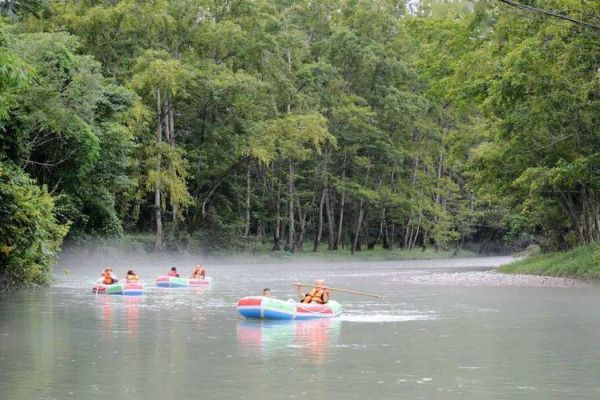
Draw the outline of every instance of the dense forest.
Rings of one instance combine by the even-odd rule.
[[[62,242],[137,234],[152,235],[155,250],[248,248],[260,240],[275,251],[314,251],[323,248],[351,253],[371,248],[461,248],[470,243],[538,244],[545,249],[561,249],[600,240],[600,2],[589,0],[456,1],[350,0],[126,0],[20,1],[0,1],[0,146],[0,276],[9,283],[43,283]]]

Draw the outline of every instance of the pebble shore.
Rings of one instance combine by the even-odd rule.
[[[595,285],[591,283],[576,279],[530,275],[516,275],[500,273],[496,271],[477,271],[475,272],[460,272],[438,273],[400,276],[394,279],[396,282],[411,284],[434,285],[477,286],[504,287],[590,287]]]

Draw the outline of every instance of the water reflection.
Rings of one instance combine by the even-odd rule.
[[[99,314],[103,333],[105,337],[109,338],[113,336],[115,332],[120,330],[119,327],[127,332],[129,337],[133,339],[138,339],[139,311],[140,303],[144,300],[140,297],[121,296],[117,297],[104,295],[96,296],[96,300],[99,305]]]
[[[102,295],[96,297],[100,305],[100,315],[102,323],[102,330],[104,334],[109,335],[112,330],[113,326],[113,309],[112,298],[106,295]]]
[[[290,350],[296,353],[303,359],[307,359],[312,362],[321,363],[326,362],[328,350],[337,339],[342,325],[340,321],[333,319],[315,319],[313,320],[291,321],[278,321],[244,320],[239,322],[237,326],[237,338],[244,354],[255,356],[257,353],[263,356],[270,356],[279,354]]]
[[[127,323],[127,330],[131,338],[137,339],[138,333],[139,308],[139,304],[142,298],[136,297],[125,297],[125,303],[126,311],[125,316]]]

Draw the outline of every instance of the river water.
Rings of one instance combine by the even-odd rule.
[[[315,399],[600,399],[600,290],[594,288],[504,287],[410,284],[401,277],[465,271],[483,271],[508,260],[501,258],[458,259],[427,261],[245,265],[222,262],[206,265],[215,285],[206,290],[153,288],[152,283],[174,260],[148,258],[134,264],[148,288],[144,297],[133,298],[91,294],[91,284],[100,271],[94,259],[61,261],[53,288],[12,293],[0,296],[0,398],[6,400],[20,399]],[[271,287],[274,297],[287,298],[294,295],[293,281],[310,281],[323,276],[331,286],[353,288],[383,295],[382,300],[336,293],[334,298],[344,305],[344,314],[337,319],[280,323],[243,320],[233,307],[240,296],[260,294],[264,287]],[[194,265],[192,260],[177,260],[180,271],[187,272]],[[129,267],[126,257],[119,259],[124,268],[115,268],[120,275]]]

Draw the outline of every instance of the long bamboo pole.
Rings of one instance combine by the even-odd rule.
[[[382,298],[383,296],[368,293],[364,292],[345,289],[329,287],[325,286],[324,289],[332,291],[335,291],[347,293],[361,295],[365,296],[378,298]],[[294,286],[305,287],[317,287],[314,285],[307,284],[301,283],[296,283],[292,285]]]

